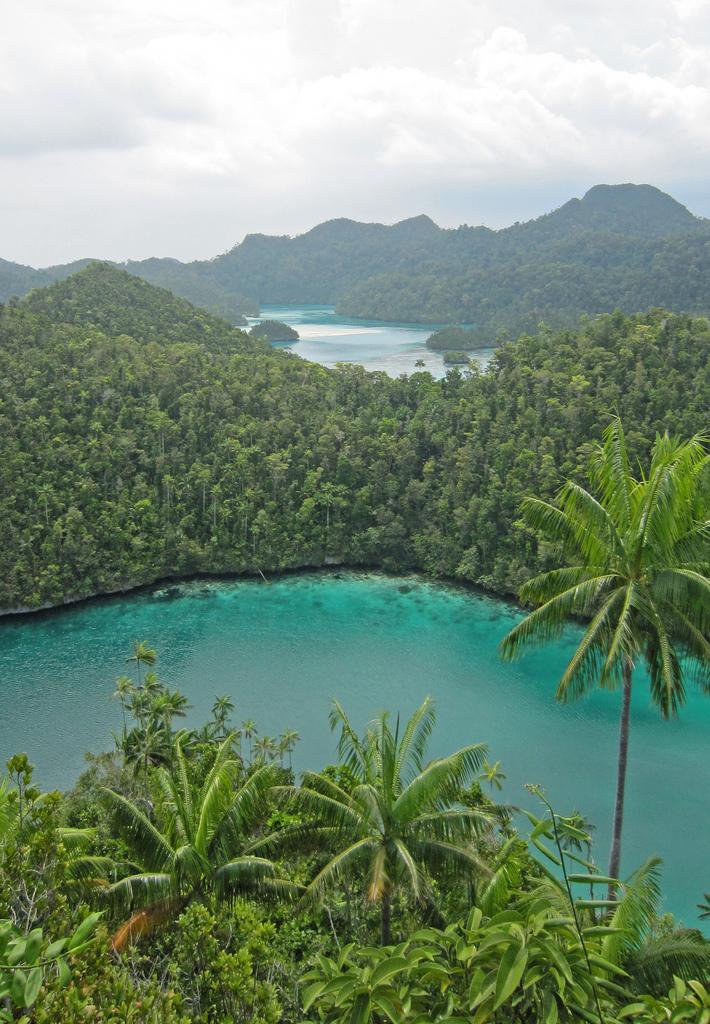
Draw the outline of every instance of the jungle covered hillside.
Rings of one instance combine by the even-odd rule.
[[[657,311],[628,318],[618,313],[581,324],[577,330],[522,337],[500,349],[487,372],[451,370],[441,382],[422,372],[397,380],[350,365],[331,370],[273,350],[181,301],[104,265],[91,265],[74,278],[2,308],[0,321],[0,504],[4,541],[0,555],[0,608],[33,607],[185,573],[271,571],[336,561],[466,579],[500,593],[513,593],[536,569],[554,564],[554,557],[519,520],[520,499],[528,492],[550,497],[568,476],[584,482],[588,448],[615,412],[623,417],[633,458],[646,456],[657,430],[689,436],[706,426],[710,388],[710,327],[705,319]]]

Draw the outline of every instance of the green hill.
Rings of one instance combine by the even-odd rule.
[[[46,288],[32,291],[21,302],[27,309],[56,323],[93,326],[113,336],[126,335],[143,342],[154,341],[164,344],[177,343],[199,343],[210,349],[231,352],[254,350],[257,343],[225,321],[193,306],[165,289],[158,288],[109,264],[94,262],[75,274]]]

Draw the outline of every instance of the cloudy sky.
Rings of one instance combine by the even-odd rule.
[[[446,227],[463,222],[499,226],[545,212],[597,182],[650,182],[670,191],[697,213],[710,214],[710,12],[702,0],[351,0],[5,0],[0,41],[0,257],[40,266],[88,255],[118,259],[164,254],[190,259],[223,252],[251,230],[294,234],[334,215],[389,222],[425,211]]]

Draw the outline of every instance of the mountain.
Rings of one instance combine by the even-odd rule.
[[[146,342],[200,344],[211,351],[232,352],[252,352],[266,349],[264,344],[252,339],[223,320],[174,295],[169,291],[155,286],[107,263],[92,262],[77,273],[42,289],[34,290],[21,300],[21,305],[32,313],[54,323],[91,326],[113,336],[128,335],[137,341]]]
[[[297,237],[248,234],[241,243],[214,259],[185,264],[169,258],[127,262],[124,269],[235,322],[243,322],[241,313],[256,313],[260,304],[334,304],[342,314],[367,318],[428,323],[470,323],[480,342],[493,342],[501,331],[511,334],[534,330],[542,319],[554,327],[574,326],[581,314],[593,315],[619,308],[627,313],[662,306],[672,310],[703,314],[710,311],[707,282],[710,278],[710,222],[695,216],[676,200],[651,185],[595,185],[580,199],[572,199],[550,214],[497,231],[481,226],[441,229],[424,214],[390,225],[358,222],[344,218],[328,221]],[[0,300],[66,275],[66,268],[56,267],[38,271],[5,262],[0,263]]]
[[[515,227],[532,231],[539,236],[562,235],[572,231],[607,231],[617,234],[648,238],[661,238],[694,230],[703,224],[702,219],[696,217],[684,206],[667,194],[650,185],[619,184],[621,185],[595,185],[580,199],[573,198],[552,213]]]

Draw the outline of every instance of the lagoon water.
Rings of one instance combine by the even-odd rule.
[[[317,768],[334,759],[335,740],[327,725],[328,702],[336,696],[360,726],[382,707],[407,714],[429,693],[435,698],[440,713],[431,748],[442,755],[467,742],[485,741],[508,775],[503,798],[517,805],[535,806],[523,787],[526,782],[543,783],[560,814],[578,808],[597,825],[598,859],[604,865],[614,788],[618,695],[605,693],[568,707],[554,703],[554,686],[572,649],[573,635],[512,665],[500,663],[496,645],[521,614],[512,606],[467,590],[422,580],[346,572],[290,576],[267,585],[255,581],[197,582],[94,602],[46,615],[0,620],[0,755],[26,749],[36,766],[42,786],[69,786],[81,769],[83,751],[108,749],[122,717],[112,694],[116,677],[131,669],[125,660],[135,640],[148,640],[159,652],[159,676],[188,695],[192,707],[187,724],[203,722],[216,694],[230,693],[237,706],[235,722],[255,718],[261,734],[275,735],[289,727],[302,735],[293,760],[295,769]],[[697,924],[695,906],[710,886],[710,778],[707,755],[710,732],[710,701],[693,691],[679,721],[663,722],[651,708],[640,680],[636,688],[631,739],[624,866],[627,872],[652,853],[663,855],[667,906],[689,923]]]
[[[261,318],[275,320],[289,324],[299,332],[300,339],[292,345],[285,346],[303,358],[332,368],[337,362],[351,362],[363,365],[366,370],[382,370],[394,378],[403,373],[410,374],[419,370],[426,370],[436,377],[443,377],[446,371],[442,354],[426,348],[426,339],[439,325],[418,325],[354,319],[336,316],[334,307],[305,305],[296,307],[264,306],[261,311]],[[472,354],[478,364],[484,366],[490,359],[493,349],[484,349]],[[420,359],[426,364],[422,368],[414,365]],[[248,323],[256,324],[260,319],[250,318]]]

